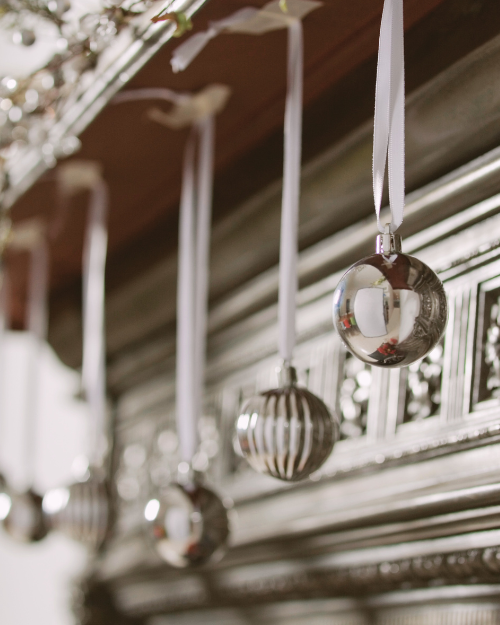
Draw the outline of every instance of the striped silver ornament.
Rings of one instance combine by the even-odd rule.
[[[88,480],[74,483],[68,487],[58,488],[48,491],[45,495],[43,501],[43,509],[51,529],[57,530],[69,537],[93,549],[99,548],[105,540],[109,529],[110,509],[109,491],[107,483],[100,476],[91,474]]]
[[[250,398],[243,406],[236,425],[237,435],[242,454],[256,471],[286,481],[294,482],[304,479],[320,468],[332,452],[333,447],[339,436],[339,422],[337,417],[332,414],[322,400],[306,389],[297,386],[296,370],[290,366],[284,366],[280,371],[280,387]]]

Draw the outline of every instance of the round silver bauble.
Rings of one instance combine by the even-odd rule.
[[[49,530],[42,508],[42,497],[30,490],[20,493],[10,492],[8,495],[10,499],[10,505],[6,514],[3,520],[3,527],[12,538],[18,542],[29,543],[37,542],[43,539],[47,534]]]
[[[280,372],[280,388],[264,392],[248,400],[243,406],[236,424],[237,437],[242,454],[255,470],[273,477],[292,482],[304,479],[320,468],[332,452],[333,447],[339,436],[339,421],[329,410],[322,400],[304,388],[298,387],[295,368],[286,365]]]
[[[91,473],[89,478],[83,482],[77,482],[69,486],[50,490],[45,495],[43,499],[43,510],[51,529],[57,530],[69,537],[91,548],[96,549],[100,547],[106,538],[109,529],[110,509],[109,489],[105,480],[98,475]]]
[[[447,321],[447,301],[443,286],[437,275],[425,264],[416,258],[401,252],[401,239],[398,235],[387,232],[377,237],[377,253],[361,260],[355,264],[344,274],[335,291],[333,302],[333,315],[335,327],[348,350],[361,361],[371,365],[388,368],[407,366],[422,358],[434,348],[443,335]]]
[[[162,559],[172,566],[178,568],[186,568],[200,565],[220,559],[224,554],[230,532],[230,522],[226,505],[216,493],[195,481],[190,480],[186,483],[173,483],[163,491],[160,498],[150,500],[146,506],[144,514],[148,524],[148,533],[154,544],[155,549]]]

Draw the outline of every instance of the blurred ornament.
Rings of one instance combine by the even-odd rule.
[[[216,561],[222,557],[225,551],[230,531],[227,503],[222,501],[217,494],[194,479],[171,484],[164,490],[160,498],[150,500],[145,508],[144,514],[147,522],[147,530],[159,555],[169,564],[177,568],[184,568],[204,564],[210,561]],[[181,463],[180,470],[188,467],[187,463]]]
[[[43,539],[47,534],[49,530],[42,508],[42,497],[35,493],[31,489],[22,493],[10,493],[10,507],[3,521],[3,526],[10,536],[17,541],[27,543],[37,542]]]
[[[306,389],[298,387],[295,368],[285,365],[280,372],[280,387],[263,393],[250,399],[244,404],[236,424],[239,445],[242,454],[253,468],[259,472],[287,481],[298,481],[306,478],[321,467],[331,453],[335,443],[339,438],[339,427],[338,418],[334,418],[323,401]]]
[[[208,467],[210,457],[217,453],[218,445],[215,436],[202,436],[202,444],[198,450],[199,429],[214,435],[212,423],[202,419],[208,297],[208,277],[215,135],[215,113],[220,110],[220,104],[210,101],[203,110],[191,105],[196,97],[176,93],[166,89],[142,89],[135,92],[126,92],[115,98],[114,103],[154,97],[180,104],[188,104],[189,114],[184,121],[192,126],[184,157],[179,229],[179,248],[177,306],[176,416],[177,436],[167,430],[158,438],[158,448],[163,453],[174,452],[178,446],[182,461],[178,466],[179,481],[162,488],[162,483],[170,477],[168,465],[153,463],[151,478],[162,494],[148,502],[144,514],[157,552],[169,565],[180,568],[199,565],[222,556],[230,531],[230,525],[226,506],[214,492],[203,485],[194,473],[195,469],[205,471]],[[128,465],[135,455],[135,449],[128,459]]]
[[[22,45],[27,47],[31,46],[35,43],[36,39],[35,32],[31,29],[23,29],[14,33],[12,38],[14,43],[18,45]]]
[[[43,508],[51,527],[92,548],[99,548],[106,538],[110,524],[110,495],[104,469],[106,455],[108,451],[105,376],[105,336],[104,332],[105,296],[105,270],[107,247],[107,225],[108,193],[106,183],[101,179],[99,163],[72,161],[59,169],[61,194],[70,195],[82,189],[90,190],[90,202],[83,260],[83,342],[82,387],[84,398],[88,402],[92,420],[92,445],[91,462],[81,457],[75,458],[74,467],[82,479],[67,487],[58,488],[47,492],[43,500]]]
[[[69,537],[95,549],[99,547],[105,540],[109,526],[109,488],[104,478],[98,472],[92,471],[90,476],[85,482],[77,482],[68,487],[49,490],[43,497],[43,510],[50,528],[59,531]]]
[[[10,243],[21,249],[28,249],[31,253],[28,295],[28,304],[26,308],[26,326],[33,338],[33,350],[28,361],[26,386],[28,390],[24,426],[24,459],[27,481],[30,486],[25,492],[8,491],[3,493],[3,526],[10,536],[17,541],[28,543],[40,541],[46,536],[49,530],[42,509],[42,497],[33,491],[32,486],[36,472],[35,459],[35,434],[39,407],[41,350],[46,338],[47,322],[48,249],[43,229],[38,223],[29,229],[29,237],[21,227],[14,231]],[[10,504],[5,495],[10,499]]]
[[[401,253],[401,236],[392,234],[387,225],[386,234],[377,236],[377,253],[354,264],[343,276],[334,293],[333,313],[335,326],[346,347],[358,358],[367,364],[389,368],[407,366],[427,355],[438,343],[444,332],[447,320],[447,302],[443,286],[436,274],[426,265],[414,257]]]

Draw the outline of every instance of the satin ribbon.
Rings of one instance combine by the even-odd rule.
[[[296,314],[296,300],[298,284],[297,273],[298,241],[298,225],[300,194],[301,152],[303,71],[303,39],[302,24],[300,20],[295,20],[288,26],[287,85],[284,130],[284,164],[280,245],[278,317],[279,325],[279,349],[280,355],[286,364],[290,364],[295,346],[296,336],[295,320]]]
[[[257,13],[258,9],[251,7],[247,7],[239,10],[227,18],[209,23],[209,27],[206,31],[195,34],[174,50],[171,60],[172,71],[176,73],[185,69],[200,52],[204,49],[211,39],[215,38],[220,32],[229,27],[239,23],[245,22]]]
[[[5,370],[7,362],[6,357],[6,336],[7,332],[10,328],[10,288],[8,274],[5,265],[4,260],[0,258],[0,352],[0,444],[0,463],[3,456],[5,436],[5,402],[3,399],[6,391],[5,387],[6,381]]]
[[[43,346],[47,338],[48,321],[47,306],[48,274],[48,248],[44,236],[42,234],[31,251],[30,272],[28,291],[28,303],[26,313],[26,327],[34,339],[34,344],[29,356],[26,385],[25,424],[25,461],[27,486],[31,487],[34,483],[36,460],[37,419],[40,403],[40,397],[41,359]]]
[[[380,216],[386,164],[388,158],[389,197],[391,216],[391,231],[395,232],[403,220],[405,193],[405,123],[404,44],[403,0],[385,0],[380,31],[375,104],[373,158],[373,192],[379,230],[384,233],[384,225],[380,221]]]
[[[279,320],[279,348],[280,356],[287,365],[291,362],[296,340],[295,318],[296,314],[298,239],[298,223],[300,192],[302,115],[303,67],[303,34],[301,18],[280,12],[269,12],[267,19],[265,10],[260,11],[250,7],[239,11],[224,20],[210,24],[209,30],[192,37],[174,51],[171,62],[175,72],[185,69],[212,38],[225,29],[235,29],[236,25],[243,26],[260,12],[263,21],[259,28],[263,28],[267,20],[273,29],[277,26],[288,27],[287,85],[284,130],[284,165],[280,245],[279,288],[278,316]],[[319,3],[309,3],[304,14],[319,5]],[[304,7],[299,8],[304,12]]]
[[[201,414],[205,365],[208,298],[208,274],[212,196],[215,125],[213,116],[209,116],[196,123],[192,130],[185,150],[179,225],[179,251],[177,313],[176,416],[181,460],[191,464],[198,445],[198,419]],[[196,172],[195,148],[198,141],[198,166]]]
[[[192,126],[184,155],[181,199],[180,203],[177,299],[176,411],[176,419],[181,461],[191,464],[198,447],[198,419],[202,412],[203,391],[205,367],[208,296],[208,277],[215,135],[215,115],[221,108],[212,101],[210,113],[190,119]],[[124,92],[113,99],[113,103],[137,100],[160,99],[182,105],[198,97],[187,94],[179,94],[170,90],[151,88]],[[216,34],[236,19],[236,14],[226,20],[222,20],[214,30]],[[237,11],[239,20],[248,18],[248,10]],[[192,116],[200,115],[199,111],[192,109]],[[187,46],[191,53],[196,47]],[[198,161],[196,164],[196,150],[198,146]]]
[[[92,465],[99,466],[102,462],[107,451],[106,440],[106,391],[105,368],[105,271],[107,248],[107,227],[108,193],[106,183],[100,179],[91,190],[91,197],[83,258],[83,340],[82,385],[86,399],[90,407],[93,429],[90,459]]]

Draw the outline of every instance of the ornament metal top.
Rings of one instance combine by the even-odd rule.
[[[280,371],[280,387],[263,393],[248,400],[243,406],[236,425],[238,440],[243,455],[255,470],[283,480],[292,482],[304,479],[320,468],[332,452],[334,444],[339,439],[339,428],[338,419],[332,415],[323,401],[306,389],[297,386],[296,370],[290,366],[284,366]]]
[[[422,358],[434,348],[443,335],[447,321],[447,301],[443,286],[437,275],[425,264],[416,258],[401,252],[401,237],[391,232],[387,223],[384,234],[377,236],[376,253],[355,263],[343,276],[334,292],[333,307],[334,324],[343,342],[352,354],[367,364],[387,368],[394,368],[407,366]]]
[[[215,492],[200,483],[190,470],[191,478],[172,483],[162,494],[159,499],[152,499],[147,503],[144,514],[148,524],[148,533],[154,544],[156,551],[164,561],[176,568],[188,568],[219,560],[225,552],[230,531],[230,522],[227,505]]]

